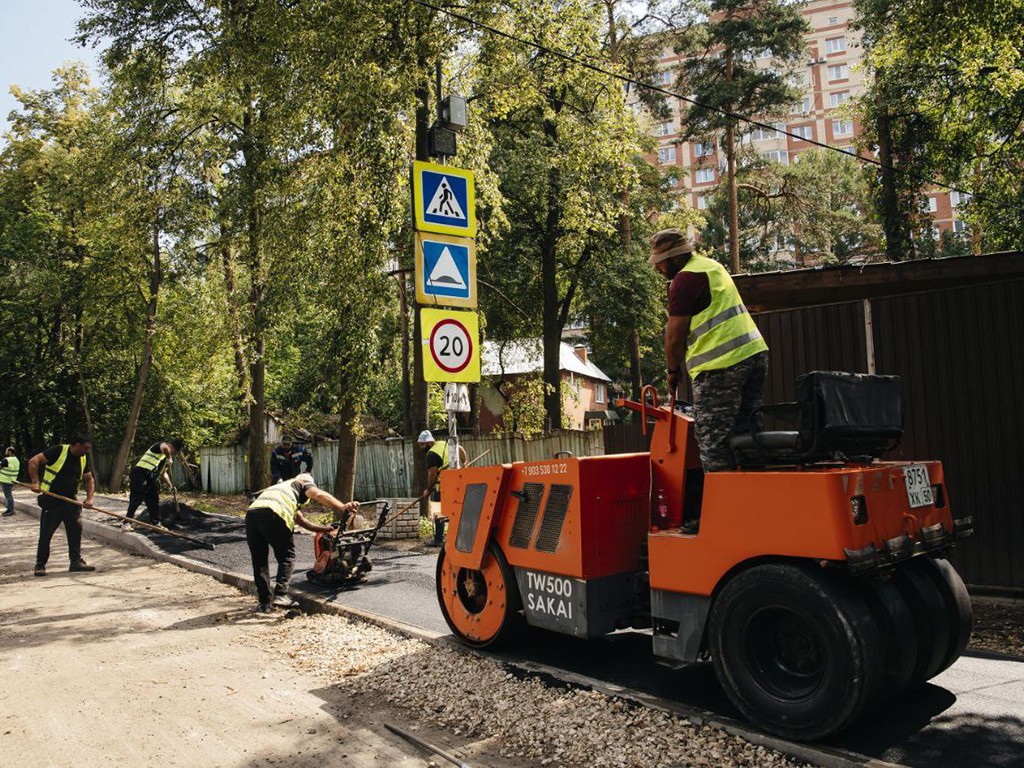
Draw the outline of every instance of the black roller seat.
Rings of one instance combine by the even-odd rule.
[[[870,462],[897,447],[903,434],[902,386],[900,377],[834,372],[814,371],[797,377],[795,402],[764,406],[751,414],[751,432],[732,437],[729,443],[739,466],[787,465],[826,462]],[[798,426],[796,430],[764,431],[759,427],[764,415]]]

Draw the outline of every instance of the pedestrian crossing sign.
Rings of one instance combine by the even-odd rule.
[[[416,229],[420,231],[467,237],[474,237],[476,233],[475,196],[473,173],[469,170],[431,163],[416,161],[413,165],[413,202]]]
[[[416,256],[415,269],[417,302],[423,305],[441,305],[472,308],[477,306],[475,241],[471,239],[424,233],[416,233]]]

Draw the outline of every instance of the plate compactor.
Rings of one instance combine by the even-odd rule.
[[[448,540],[439,555],[436,572],[438,600],[450,629],[465,644],[482,649],[503,640],[516,621],[585,639],[629,628],[651,632],[654,654],[671,666],[710,659],[726,694],[743,715],[764,730],[789,739],[814,740],[848,727],[878,702],[898,697],[948,668],[966,648],[972,627],[972,607],[960,577],[945,558],[950,547],[973,532],[973,520],[952,517],[941,462],[880,461],[898,442],[903,427],[899,378],[816,372],[797,380],[797,402],[761,409],[766,416],[796,419],[796,430],[756,431],[731,440],[739,466],[733,471],[703,473],[690,416],[659,404],[651,386],[641,402],[619,401],[653,429],[649,453],[573,458],[445,471],[441,485],[442,507],[450,522]]]
[[[341,521],[334,526],[337,530],[333,534],[318,533],[314,535],[314,567],[306,573],[308,581],[322,586],[334,588],[352,586],[361,581],[372,569],[372,563],[368,556],[370,548],[387,519],[390,506],[385,500],[363,503],[381,507],[375,526],[368,528],[359,525],[353,530],[349,530],[353,522],[362,520],[362,516],[346,511]]]

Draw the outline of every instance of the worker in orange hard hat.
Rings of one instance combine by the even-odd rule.
[[[650,238],[650,262],[670,283],[668,304],[669,316],[664,339],[669,391],[675,394],[684,362],[692,383],[695,412],[695,431],[704,468],[707,472],[731,469],[736,465],[728,442],[732,435],[749,431],[751,414],[762,405],[768,364],[767,345],[745,306],[734,282],[724,267],[714,260],[694,254],[694,247],[684,233],[674,228],[660,231]]]

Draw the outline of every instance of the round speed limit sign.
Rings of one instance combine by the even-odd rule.
[[[429,341],[429,349],[432,357],[437,366],[447,373],[456,374],[464,370],[470,362],[473,356],[473,344],[471,335],[466,327],[460,322],[451,318],[447,318],[436,324],[431,333]]]

